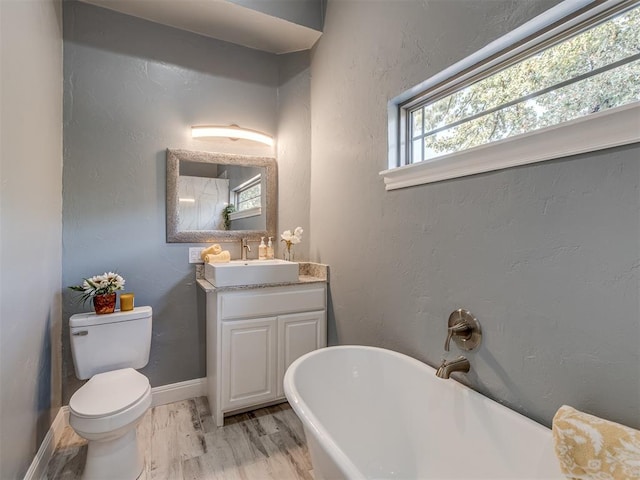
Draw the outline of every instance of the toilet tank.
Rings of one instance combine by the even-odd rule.
[[[127,367],[138,369],[148,364],[150,349],[152,325],[152,308],[148,306],[134,308],[130,311],[98,315],[91,313],[74,314],[69,320],[72,356],[77,377],[82,380],[90,378],[96,374]]]

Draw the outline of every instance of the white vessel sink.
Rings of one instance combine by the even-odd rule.
[[[213,285],[218,287],[273,284],[280,283],[290,283],[298,281],[299,268],[298,263],[276,259],[271,260],[236,260],[224,263],[205,264],[205,278]]]

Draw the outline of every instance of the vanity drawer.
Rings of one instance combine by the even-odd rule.
[[[251,317],[277,315],[296,312],[322,310],[326,309],[326,288],[324,284],[313,285],[315,286],[290,288],[256,289],[238,292],[228,292],[220,293],[220,310],[221,320],[227,320]]]

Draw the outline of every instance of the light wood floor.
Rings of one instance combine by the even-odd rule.
[[[156,407],[146,413],[138,428],[138,434],[145,456],[145,468],[139,480],[163,479],[176,480],[215,479],[244,480],[275,479],[279,480],[298,479],[313,479],[312,468],[301,423],[289,405],[286,403],[226,418],[225,426],[217,428],[212,420],[206,396]],[[71,480],[80,478],[87,450],[86,443],[68,425],[47,467],[45,478]]]

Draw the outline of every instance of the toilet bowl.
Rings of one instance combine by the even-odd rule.
[[[112,479],[132,480],[139,477],[144,467],[144,459],[137,441],[136,428],[151,405],[151,388],[147,378],[132,368],[125,368],[95,375],[73,395],[69,403],[69,423],[76,433],[89,441],[86,461],[82,479]]]

